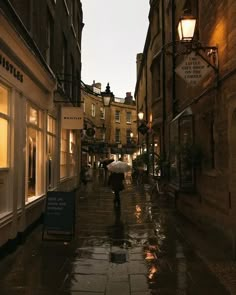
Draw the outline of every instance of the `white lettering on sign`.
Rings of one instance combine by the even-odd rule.
[[[205,78],[210,72],[211,68],[200,56],[196,55],[197,54],[193,52],[191,53],[185,57],[184,61],[178,66],[177,66],[175,70],[177,74],[189,84],[193,86],[197,86],[201,80]]]

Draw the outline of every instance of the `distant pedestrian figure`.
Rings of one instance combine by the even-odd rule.
[[[108,185],[110,185],[115,194],[114,199],[114,205],[118,207],[120,206],[120,190],[121,192],[124,188],[124,183],[123,185],[124,177],[124,173],[111,173],[108,180]]]
[[[83,166],[81,170],[81,182],[85,185],[87,185],[87,183],[89,180],[89,167],[87,166]]]

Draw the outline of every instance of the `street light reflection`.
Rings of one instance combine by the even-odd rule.
[[[156,266],[152,266],[149,271],[149,273],[148,278],[151,279],[152,279],[155,273],[157,273],[158,270]]]

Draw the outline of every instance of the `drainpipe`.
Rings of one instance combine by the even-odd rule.
[[[165,85],[166,79],[166,63],[165,54],[162,54],[162,98],[162,135],[161,140],[162,138],[161,146],[162,152],[164,156],[164,160],[166,156],[165,139],[165,130],[166,112],[166,89]],[[165,21],[164,14],[165,16],[164,0],[162,0],[162,42],[162,49],[165,45],[165,41],[166,43],[165,36]]]
[[[176,38],[175,15],[175,11],[176,9],[175,4],[175,0],[172,0],[172,5],[171,3],[172,11],[171,17],[172,19],[172,47],[173,51],[172,60],[172,113],[173,117],[175,116],[176,112],[176,85],[175,81],[176,79],[175,74],[176,60],[175,56],[176,48],[175,42]]]
[[[148,80],[147,69],[148,71],[147,62],[148,56],[146,56],[146,68],[145,72],[146,70],[145,76],[146,74],[145,85],[145,89],[146,93],[145,94],[145,108],[146,118],[145,118],[147,123],[149,122],[148,117],[148,96],[147,98],[148,92],[147,88],[148,84]],[[147,167],[147,175],[149,175],[149,167],[150,169],[149,160],[149,150],[150,152],[149,145],[149,134],[147,131],[146,136],[146,152],[148,156]]]

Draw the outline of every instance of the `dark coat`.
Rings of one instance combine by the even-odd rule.
[[[123,185],[124,177],[124,173],[111,173],[108,180],[108,186],[109,184],[114,191],[120,191],[124,189],[124,183]]]

